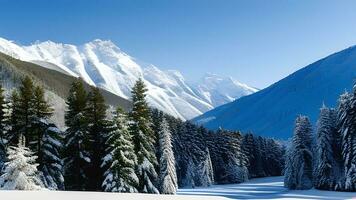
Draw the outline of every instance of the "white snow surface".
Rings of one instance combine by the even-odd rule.
[[[252,199],[266,200],[270,199],[289,200],[307,199],[320,200],[337,200],[356,199],[356,193],[348,192],[342,192],[322,191],[313,189],[311,190],[289,190],[283,187],[283,177],[269,177],[267,178],[263,178],[253,179],[247,182],[240,184],[214,185],[206,188],[184,189],[178,190],[178,195],[165,195],[143,194],[112,193],[100,192],[82,192],[60,191],[0,191],[0,196],[3,199],[19,200],[28,199],[45,200],[49,199],[54,200],[99,200],[115,200],[119,199],[130,200],[171,200],[169,199],[176,200],[218,200],[241,199]]]
[[[281,176],[279,177],[273,177],[261,178],[253,179],[247,182],[238,184],[215,185],[208,187],[204,188],[184,189],[179,189],[177,193],[179,195],[196,195],[200,197],[224,197],[228,199],[266,199],[295,200],[302,199],[325,200],[337,200],[356,199],[356,192],[344,192],[324,191],[312,189],[313,190],[289,190],[283,186],[283,177]]]
[[[214,197],[196,196],[189,196],[167,195],[140,194],[132,193],[117,193],[95,192],[81,192],[59,191],[0,191],[0,196],[2,199],[13,200],[25,200],[23,199],[32,200],[92,200],[189,200],[225,200],[228,198],[212,196]]]
[[[27,61],[74,76],[83,78],[89,84],[98,86],[124,98],[129,99],[131,95],[131,89],[135,82],[139,77],[143,78],[148,88],[148,100],[150,105],[182,119],[190,119],[199,115],[215,107],[232,101],[243,96],[256,92],[257,90],[230,78],[211,74],[208,74],[197,83],[193,84],[188,84],[182,75],[177,71],[169,70],[165,72],[150,64],[141,64],[134,58],[125,53],[111,41],[106,41],[97,39],[79,46],[68,44],[56,43],[51,41],[41,42],[36,42],[30,45],[26,46],[19,45],[12,41],[0,38],[0,51],[11,56],[22,60]]]

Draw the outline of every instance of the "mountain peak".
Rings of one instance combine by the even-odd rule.
[[[120,50],[120,48],[114,43],[110,40],[95,39],[85,44],[99,47],[104,47]]]
[[[222,93],[217,90],[209,90],[210,87],[206,87],[203,94],[193,85],[187,83],[184,77],[180,72],[173,70],[161,70],[152,64],[140,63],[135,59],[125,53],[116,45],[110,40],[106,40],[96,39],[87,43],[78,46],[70,44],[57,43],[52,41],[36,42],[31,45],[25,46],[18,45],[13,42],[4,39],[0,39],[0,51],[11,56],[27,61],[35,63],[47,68],[49,68],[77,77],[81,77],[88,83],[106,90],[123,98],[129,98],[131,95],[131,89],[138,78],[143,78],[147,86],[148,91],[147,96],[150,105],[181,119],[190,119],[203,113],[211,109],[215,106],[214,102],[226,103],[240,97],[240,94],[250,94],[243,89],[230,84],[229,93]],[[205,99],[205,95],[210,97]]]

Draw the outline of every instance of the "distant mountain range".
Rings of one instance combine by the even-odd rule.
[[[6,39],[0,38],[0,52],[20,60],[29,62],[48,70],[53,70],[70,77],[80,77],[90,85],[95,85],[111,93],[128,100],[130,99],[130,91],[133,85],[138,78],[143,78],[148,88],[148,100],[150,105],[176,117],[183,119],[190,119],[212,109],[217,106],[230,102],[243,96],[251,94],[258,90],[248,86],[228,77],[224,77],[212,74],[208,74],[198,82],[193,84],[187,82],[179,72],[171,70],[163,71],[151,64],[143,64],[125,53],[111,41],[95,40],[79,46],[68,44],[55,43],[50,41],[42,42],[37,42],[28,46],[22,46]]]
[[[283,139],[291,137],[293,130],[295,117],[300,114],[309,116],[311,120],[315,123],[319,113],[319,109],[323,103],[330,107],[334,107],[340,94],[346,90],[351,91],[352,87],[355,82],[356,74],[356,47],[349,48],[324,58],[301,69],[265,89],[248,96],[243,97],[232,102],[216,108],[194,119],[194,122],[201,124],[211,129],[216,129],[220,127],[228,129],[239,130],[246,132],[251,131],[260,135]]]

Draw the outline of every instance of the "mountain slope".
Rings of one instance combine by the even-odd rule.
[[[64,127],[64,119],[65,101],[68,95],[71,83],[76,79],[75,77],[62,73],[52,69],[48,69],[33,63],[26,62],[19,60],[7,55],[0,53],[0,81],[1,85],[5,88],[7,93],[9,94],[13,88],[16,88],[20,82],[21,78],[28,76],[32,77],[35,82],[42,85],[45,89],[47,98],[49,99],[51,104],[55,109],[53,121],[60,127]],[[105,90],[101,89],[101,91],[104,97],[106,102],[113,107],[120,106],[128,111],[131,107],[131,102]],[[89,91],[89,84],[84,83],[85,88]],[[54,65],[51,67],[55,67]]]
[[[219,93],[215,88],[205,87],[202,82],[199,87],[203,89],[204,94],[213,94],[210,99],[203,95],[193,86],[188,84],[180,73],[176,71],[163,71],[152,65],[146,64],[138,64],[137,60],[133,58],[125,53],[111,41],[95,40],[79,46],[68,44],[55,43],[50,41],[44,42],[37,42],[28,46],[20,46],[11,41],[0,38],[0,51],[15,58],[37,64],[49,69],[52,69],[65,74],[76,77],[80,77],[91,85],[95,85],[121,97],[129,99],[131,95],[130,91],[135,82],[139,78],[143,78],[148,88],[148,100],[150,105],[182,119],[190,119],[212,109],[217,105],[229,102],[243,95],[250,94],[257,91],[249,87],[242,87],[233,84],[229,87],[230,93]],[[218,89],[220,82],[216,82]]]
[[[199,123],[209,128],[214,129],[221,127],[228,129],[236,129],[244,131],[252,131],[256,134],[284,139],[289,138],[292,134],[295,119],[299,114],[308,115],[314,123],[319,113],[319,109],[324,102],[328,106],[335,106],[337,100],[340,94],[347,90],[351,89],[356,77],[356,47],[351,47],[340,52],[331,55],[310,65],[294,73],[272,85],[267,88],[248,96],[243,97],[235,101],[216,108],[194,119],[195,123]]]
[[[232,101],[239,98],[253,93],[258,91],[258,89],[250,87],[245,84],[239,82],[229,77],[225,77],[221,76],[215,74],[207,73],[197,84],[193,86],[193,88],[200,98],[201,98],[208,102],[215,107],[219,106]]]

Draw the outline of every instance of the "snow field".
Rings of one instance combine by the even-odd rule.
[[[229,199],[258,199],[262,200],[265,199],[294,200],[302,199],[317,200],[335,200],[356,199],[356,192],[342,192],[324,191],[312,189],[310,190],[289,190],[283,186],[283,176],[278,177],[256,178],[244,183],[238,184],[215,185],[213,186],[204,188],[186,189],[179,189],[177,193],[179,195],[196,195],[200,197],[225,197]]]

